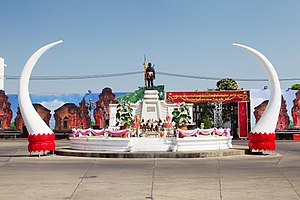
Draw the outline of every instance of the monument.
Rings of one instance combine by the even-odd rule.
[[[109,104],[110,126],[106,129],[97,130],[91,129],[74,129],[70,137],[71,148],[81,150],[121,151],[184,151],[207,150],[212,150],[227,149],[232,147],[231,141],[230,130],[218,129],[217,128],[203,129],[196,128],[192,130],[179,130],[171,121],[173,114],[177,116],[181,116],[181,109],[184,104],[185,109],[183,117],[192,119],[193,103],[168,103],[164,100],[159,100],[159,92],[153,88],[150,80],[148,87],[144,92],[144,98],[136,103],[129,103]],[[104,106],[103,100],[100,105]]]
[[[186,130],[176,129],[175,135],[167,135],[161,132],[153,137],[142,137],[136,129],[141,128],[138,126],[139,120],[136,120],[132,127],[124,130],[118,130],[119,127],[108,127],[108,129],[97,130],[89,129],[84,130],[80,129],[78,130],[74,129],[70,137],[71,148],[84,150],[123,151],[185,151],[227,149],[232,147],[231,141],[230,130],[219,129],[215,127],[208,129],[200,129]],[[40,56],[52,47],[62,42],[62,40],[45,46],[34,53],[25,65],[20,78],[18,99],[21,113],[29,133],[28,139],[29,143],[28,148],[28,152],[37,151],[55,150],[55,145],[54,141],[55,137],[53,132],[38,114],[32,105],[29,95],[28,86],[31,73],[34,66]],[[274,141],[276,137],[275,132],[276,125],[280,109],[281,97],[281,93],[279,81],[276,71],[266,57],[256,50],[247,46],[239,44],[233,44],[242,48],[253,54],[262,64],[269,78],[270,90],[270,100],[264,113],[256,125],[249,134],[249,149],[262,151],[267,150],[275,150],[276,146]],[[179,104],[168,104],[163,100],[159,100],[157,90],[146,90],[144,100],[131,105],[135,118],[138,119],[155,121],[159,120],[170,119],[174,110],[179,108]],[[113,123],[116,117],[114,110],[115,104],[110,104],[110,116]],[[192,109],[192,105],[188,105],[188,109]],[[175,129],[176,127],[170,127]]]
[[[138,116],[139,116],[141,120],[147,122],[148,120],[153,121],[165,120],[167,116],[172,116],[173,109],[178,107],[178,105],[173,103],[171,104],[166,103],[164,100],[159,100],[158,94],[158,90],[145,90],[145,94],[143,100],[134,104],[130,104],[130,105],[133,109],[133,115]],[[115,118],[116,112],[116,108],[119,104],[110,104],[110,125],[113,126],[117,123]],[[192,112],[193,104],[186,104],[189,106],[190,112],[191,114]]]
[[[154,83],[153,82],[155,78],[155,73],[154,64],[153,67],[151,63],[148,63],[148,67],[146,69],[145,75],[147,80],[147,84],[148,88],[152,88],[154,87]]]

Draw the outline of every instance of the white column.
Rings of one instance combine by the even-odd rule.
[[[0,90],[4,90],[4,67],[6,67],[6,64],[4,63],[4,59],[0,57]]]

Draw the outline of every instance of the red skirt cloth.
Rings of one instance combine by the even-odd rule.
[[[261,133],[253,132],[255,133],[250,132],[248,135],[248,137],[249,141],[248,146],[250,150],[275,150],[276,148],[276,142],[275,144],[276,134],[274,133]]]
[[[38,152],[42,151],[46,151],[55,150],[56,145],[55,144],[55,134],[53,133],[44,133],[42,134],[29,134],[28,137],[29,144],[28,145],[28,150],[29,152],[33,152],[38,151]]]

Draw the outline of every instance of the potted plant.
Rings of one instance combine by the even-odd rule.
[[[117,106],[116,115],[116,126],[120,126],[120,129],[125,129],[129,127],[133,122],[134,121],[132,111],[133,113],[133,109],[129,106],[131,105],[123,103]]]
[[[173,110],[175,111],[172,112],[173,118],[172,116],[172,121],[176,123],[176,127],[180,128],[181,129],[187,129],[187,125],[191,123],[191,119],[190,112],[188,105],[185,104],[185,102],[183,102],[179,104],[179,108]]]

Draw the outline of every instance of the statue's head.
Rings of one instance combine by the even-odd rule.
[[[148,67],[151,67],[152,64],[150,63],[148,63]]]

